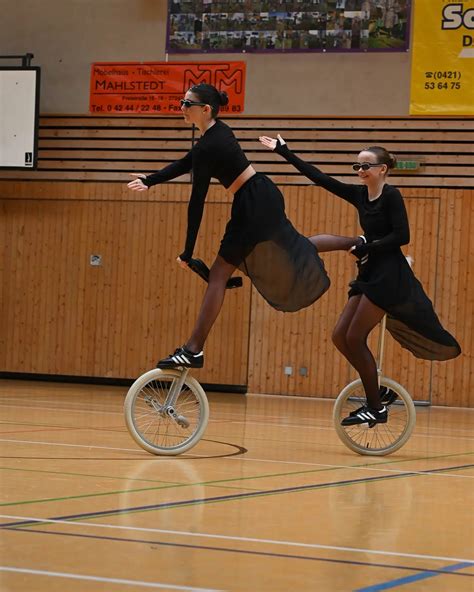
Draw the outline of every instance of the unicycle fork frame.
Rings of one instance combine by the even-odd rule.
[[[190,368],[180,367],[180,374],[178,378],[173,379],[173,381],[163,405],[163,411],[167,413],[176,419],[174,410],[179,393],[180,393]]]
[[[377,370],[379,377],[382,375],[382,370],[384,354],[385,346],[386,317],[385,314],[380,322],[380,327],[378,339],[377,352]]]

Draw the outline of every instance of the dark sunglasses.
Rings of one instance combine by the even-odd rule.
[[[180,102],[181,107],[189,108],[193,106],[204,106],[208,104],[206,103],[200,102],[187,99],[181,99]]]
[[[356,163],[352,165],[352,169],[357,172],[362,169],[363,171],[367,171],[372,167],[384,166],[380,163],[378,164],[362,163],[364,164]]]

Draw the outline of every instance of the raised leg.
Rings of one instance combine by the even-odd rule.
[[[317,248],[318,252],[325,252],[341,250],[348,251],[353,246],[360,244],[362,239],[359,237],[347,237],[335,235],[324,234],[320,234],[309,237],[310,242]]]

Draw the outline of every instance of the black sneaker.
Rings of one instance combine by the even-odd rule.
[[[398,397],[397,393],[387,387],[383,386],[379,388],[379,392],[380,400],[381,404],[385,406],[389,406],[393,404]],[[366,404],[349,413],[351,417],[356,415],[363,409],[367,406]]]
[[[393,404],[398,397],[398,394],[392,390],[387,387],[382,386],[379,390],[382,405],[389,406]]]
[[[174,353],[163,359],[157,363],[157,368],[164,369],[183,367],[192,368],[202,368],[204,364],[204,358],[203,351],[197,353],[193,353],[186,349],[184,345],[181,347],[176,349]]]
[[[356,415],[350,415],[345,418],[341,421],[341,426],[349,426],[362,424],[367,423],[371,427],[372,427],[379,423],[386,423],[388,416],[387,408],[385,406],[380,410],[376,410],[367,406],[363,406]]]

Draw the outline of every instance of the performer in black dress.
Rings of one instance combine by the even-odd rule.
[[[181,103],[185,121],[198,127],[202,135],[189,153],[180,160],[151,175],[133,174],[136,178],[127,185],[133,191],[144,191],[156,184],[166,182],[193,170],[192,190],[188,210],[188,226],[184,250],[177,260],[182,267],[187,267],[193,253],[211,177],[217,178],[234,196],[230,218],[216,259],[210,270],[209,281],[196,325],[189,340],[172,354],[157,363],[159,368],[182,367],[202,367],[204,358],[202,349],[209,332],[221,309],[227,281],[237,267],[248,276],[259,292],[278,311],[296,311],[313,303],[329,288],[329,279],[317,251],[346,250],[360,242],[360,238],[343,237],[324,235],[307,238],[298,233],[286,216],[283,196],[279,190],[265,175],[257,174],[240,147],[231,129],[217,118],[220,106],[228,103],[227,95],[208,84],[199,84],[189,89]]]
[[[364,231],[364,243],[349,249],[358,259],[359,272],[356,279],[350,284],[349,299],[333,331],[333,342],[359,374],[363,383],[368,405],[343,420],[343,425],[353,425],[361,423],[385,423],[387,419],[387,410],[384,404],[384,396],[390,402],[391,393],[379,391],[376,362],[367,345],[367,336],[387,313],[386,327],[396,340],[417,357],[429,360],[449,360],[462,353],[459,344],[441,325],[430,300],[417,280],[400,248],[409,242],[409,227],[404,201],[398,189],[386,183],[386,177],[390,169],[395,167],[396,159],[383,148],[376,146],[362,150],[353,168],[358,174],[361,185],[345,184],[325,174],[315,167],[305,162],[291,152],[281,136],[275,139],[262,135],[261,143],[281,155],[313,182],[345,200],[357,208],[361,227]]]

